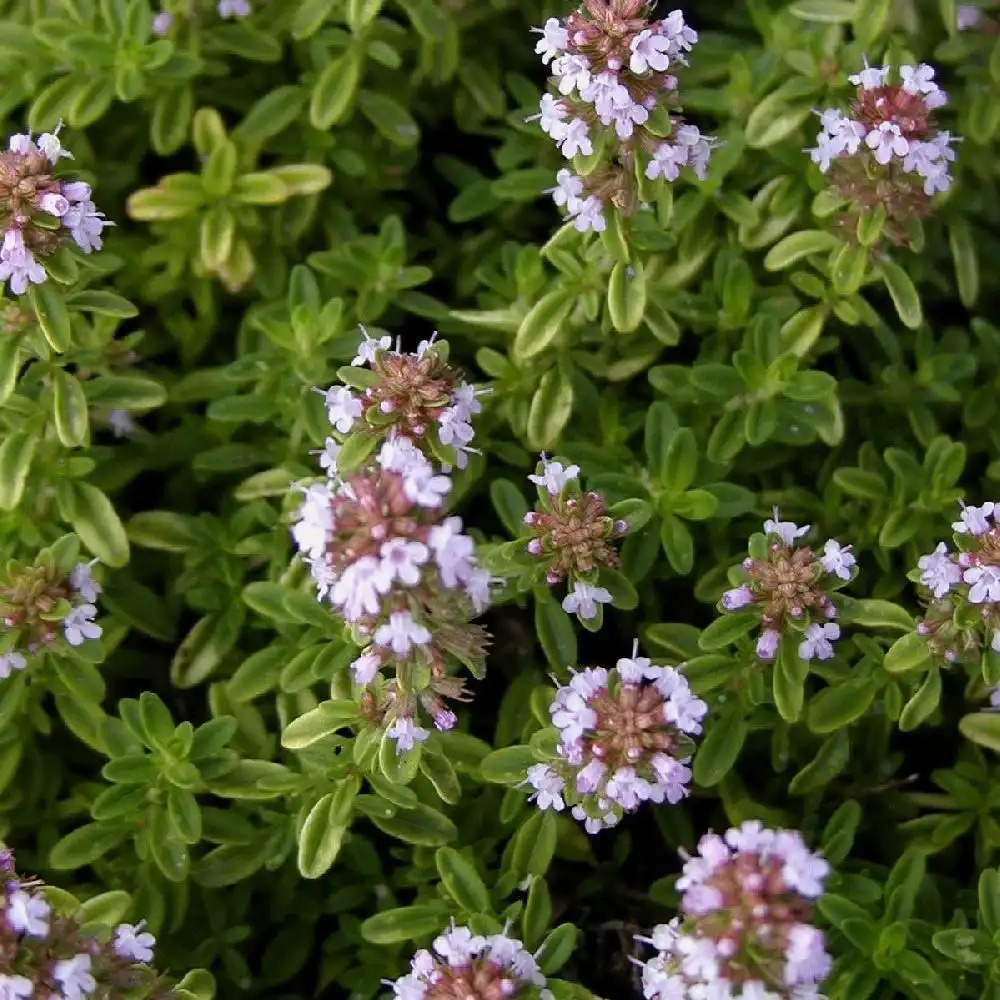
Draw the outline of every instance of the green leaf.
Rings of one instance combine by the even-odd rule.
[[[568,288],[556,288],[545,295],[534,305],[521,322],[514,339],[512,352],[516,361],[523,362],[541,353],[552,345],[562,331],[562,326],[572,312],[578,301],[578,294],[576,290]]]
[[[147,511],[133,516],[127,524],[127,534],[132,543],[140,547],[172,552],[184,552],[198,545],[200,540],[199,535],[192,529],[189,519],[179,514],[169,511]]]
[[[435,863],[444,888],[464,911],[471,914],[491,912],[489,896],[485,885],[473,865],[457,851],[448,847],[440,847],[435,854]]]
[[[887,673],[894,674],[917,670],[926,666],[930,661],[930,652],[926,638],[914,631],[906,634],[897,639],[887,651],[883,660],[883,667]]]
[[[518,487],[508,479],[493,479],[490,485],[489,490],[492,503],[504,527],[510,535],[517,537],[524,530],[524,516],[529,512],[522,493]]]
[[[820,734],[830,733],[848,725],[862,716],[869,708],[877,691],[877,685],[871,678],[851,678],[836,683],[826,688],[814,697],[809,704],[807,715],[807,723],[811,731]]]
[[[667,556],[668,561],[676,573],[683,576],[691,572],[694,564],[694,541],[690,531],[680,519],[672,514],[667,514],[661,519],[660,534],[661,544]]]
[[[325,701],[293,721],[283,731],[281,741],[282,746],[291,750],[301,750],[349,725],[356,724],[360,719],[358,706],[352,699]]]
[[[300,874],[307,879],[319,878],[333,866],[341,848],[349,823],[353,801],[360,788],[360,779],[356,777],[345,778],[337,790],[321,797],[310,810],[299,833],[297,862]]]
[[[693,431],[686,427],[680,427],[669,442],[663,461],[663,468],[660,479],[665,488],[676,494],[684,493],[694,481],[698,462],[698,449]]]
[[[789,722],[796,722],[801,715],[804,699],[804,689],[809,670],[808,663],[800,657],[798,649],[798,639],[787,633],[780,641],[778,655],[774,663],[772,688],[775,704],[781,717]]]
[[[20,502],[26,486],[28,476],[38,443],[38,435],[22,429],[9,434],[0,446],[0,509],[8,511],[14,510]]]
[[[900,320],[908,329],[917,330],[923,322],[922,308],[918,292],[910,277],[899,265],[889,260],[883,260],[880,265],[881,276],[895,307]]]
[[[968,739],[977,744],[992,750],[1000,755],[1000,713],[990,712],[978,712],[966,715],[959,721],[959,731]]]
[[[377,945],[387,945],[403,942],[412,943],[435,934],[441,930],[448,919],[448,914],[442,903],[420,904],[383,911],[372,916],[363,921],[360,926],[360,934],[365,941]]]
[[[632,583],[621,572],[609,567],[603,567],[599,570],[597,585],[608,590],[612,597],[611,603],[616,609],[628,611],[633,610],[639,605],[639,595]]]
[[[524,780],[527,769],[539,761],[529,746],[519,746],[497,749],[484,757],[479,766],[479,775],[483,781],[496,784],[515,785]]]
[[[630,333],[636,330],[642,322],[646,304],[646,283],[644,271],[641,264],[631,265],[619,261],[612,269],[609,281],[607,296],[608,313],[613,327],[620,333]]]
[[[760,616],[752,612],[737,612],[724,615],[717,619],[704,629],[699,637],[698,644],[701,649],[707,651],[712,651],[725,648],[735,643],[746,635],[760,623]]]
[[[131,832],[128,827],[119,822],[109,821],[86,824],[66,835],[54,844],[49,853],[48,863],[54,870],[71,870],[83,867],[102,857],[125,840]]]
[[[70,314],[61,292],[52,284],[47,282],[42,284],[32,284],[29,289],[28,296],[39,325],[51,349],[58,354],[65,353],[72,345],[72,334]]]
[[[325,131],[344,117],[354,98],[360,78],[361,60],[358,51],[351,51],[328,64],[321,72],[314,85],[309,104],[309,120],[314,129]]]
[[[105,565],[114,568],[125,566],[129,562],[130,550],[127,534],[111,502],[101,490],[87,482],[76,482],[73,486],[72,516],[68,519],[84,546]]]
[[[909,633],[915,629],[915,622],[911,614],[900,606],[889,601],[874,599],[855,600],[844,598],[842,601],[840,618],[843,623],[878,629],[891,629]]]
[[[942,692],[942,683],[939,670],[933,666],[918,689],[905,705],[899,719],[899,727],[902,732],[911,731],[917,728],[930,717],[937,708],[939,704]]]
[[[841,245],[841,240],[833,234],[820,230],[799,231],[785,237],[773,246],[766,255],[764,262],[765,268],[770,271],[785,270],[804,257],[816,254],[827,253]]]
[[[572,620],[547,589],[535,590],[535,632],[550,665],[558,669],[562,669],[577,662],[577,642]]]
[[[438,811],[428,806],[422,804],[411,810],[398,810],[391,816],[371,816],[372,822],[386,834],[409,844],[431,847],[438,847],[455,840],[458,834],[457,829],[452,821]]]
[[[978,299],[980,287],[980,277],[979,264],[974,241],[967,220],[957,218],[950,223],[948,231],[950,248],[955,269],[956,281],[960,301],[968,309],[972,309]]]
[[[383,137],[396,146],[407,147],[416,145],[420,138],[420,130],[415,120],[403,106],[386,95],[369,91],[362,90],[358,97],[358,105],[362,113]]]
[[[553,929],[545,939],[536,954],[538,964],[541,972],[547,976],[551,976],[564,966],[576,948],[579,932],[574,924],[564,923]]]
[[[849,0],[796,0],[788,6],[788,11],[795,16],[807,21],[825,23],[846,24],[852,22],[856,15],[856,3]]]
[[[719,783],[731,770],[744,744],[748,731],[745,721],[730,714],[726,716],[717,716],[712,719],[694,757],[693,770],[694,781],[701,787],[711,787]]]
[[[546,372],[533,396],[529,411],[527,427],[528,445],[531,450],[538,452],[551,450],[557,443],[572,413],[574,397],[573,385],[568,373],[560,365]]]
[[[766,96],[753,110],[748,117],[745,129],[746,144],[752,149],[765,149],[778,143],[790,136],[811,116],[811,110],[808,105],[790,105],[785,96],[779,91]]]
[[[53,414],[56,433],[61,443],[68,448],[80,447],[86,444],[89,436],[89,422],[87,400],[77,379],[59,368],[52,372]]]

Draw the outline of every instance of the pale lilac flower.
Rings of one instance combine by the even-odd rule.
[[[34,996],[34,986],[32,981],[21,975],[14,975],[0,974],[0,1000],[26,1000]]]
[[[62,217],[62,225],[70,231],[70,235],[84,253],[89,253],[93,250],[100,250],[103,244],[102,229],[115,224],[105,219],[103,213],[97,211],[93,201],[80,201],[73,204]]]
[[[635,124],[643,124],[649,119],[649,113],[643,105],[638,103],[631,103],[618,107],[613,108],[609,114],[600,116],[603,124],[607,125],[613,122],[619,139],[628,139],[633,135]]]
[[[825,660],[831,658],[834,654],[832,642],[840,637],[840,627],[834,622],[828,622],[823,624],[812,624],[806,629],[803,640],[800,644],[798,650],[799,657],[807,662],[813,659]]]
[[[428,535],[428,543],[434,554],[434,559],[440,573],[441,581],[446,587],[454,587],[464,583],[469,579],[474,567],[475,549],[473,540],[462,533],[462,520],[457,517],[449,517],[440,524],[433,527]]]
[[[346,568],[334,584],[330,592],[331,602],[340,607],[347,621],[356,621],[364,616],[377,614],[381,608],[381,595],[385,593],[385,579],[380,560],[372,556],[363,556]],[[323,565],[320,561],[313,565]]]
[[[921,583],[930,590],[935,599],[940,599],[950,591],[952,587],[962,582],[962,571],[950,554],[944,542],[939,542],[936,548],[932,553],[922,556],[918,561],[918,567],[921,571]]]
[[[144,922],[135,925],[124,923],[119,925],[116,929],[112,945],[114,951],[119,957],[130,961],[146,963],[151,962],[154,956],[155,936],[143,930]]]
[[[0,245],[0,289],[9,279],[11,292],[15,295],[25,294],[30,283],[40,284],[46,281],[47,275],[24,242],[23,236],[20,230],[10,228],[4,231],[2,247]]]
[[[565,168],[558,171],[556,177],[556,186],[548,190],[557,206],[561,207],[565,206],[570,213],[579,208],[584,187],[584,180]]]
[[[527,121],[538,119],[541,129],[555,141],[561,141],[565,135],[566,125],[565,120],[568,113],[565,103],[561,99],[556,99],[553,95],[546,93],[541,98],[539,115],[531,116]]]
[[[621,84],[616,74],[609,72],[603,72],[591,78],[587,86],[581,89],[580,95],[583,100],[593,104],[600,117],[610,119],[615,110],[627,107],[633,103],[631,95],[627,87]]]
[[[578,154],[588,156],[593,152],[593,145],[589,135],[589,127],[583,119],[575,118],[567,122],[561,138],[557,144],[566,159],[572,159]]]
[[[566,53],[556,57],[552,62],[552,71],[558,82],[558,90],[565,96],[569,96],[575,88],[581,92],[588,86],[591,78],[589,61],[584,55]]]
[[[323,450],[319,454],[319,463],[321,468],[330,476],[334,476],[336,472],[337,464],[341,449],[341,445],[332,437],[326,437]]]
[[[963,506],[959,521],[952,523],[952,527],[955,532],[962,534],[969,534],[975,537],[986,533],[992,529],[989,519],[994,513],[995,507],[994,502],[987,502],[980,506]]]
[[[22,670],[27,666],[27,662],[23,655],[15,649],[0,655],[0,679],[6,679],[10,677],[13,672]]]
[[[51,909],[47,901],[40,896],[33,895],[19,888],[9,894],[7,901],[6,918],[12,930],[16,933],[32,937],[43,938],[48,935]]]
[[[394,720],[386,731],[386,736],[396,742],[396,754],[404,754],[413,749],[418,742],[425,742],[430,736],[429,731],[415,724],[411,717],[401,717]]]
[[[541,55],[543,64],[547,64],[566,50],[569,41],[568,32],[560,20],[554,17],[550,17],[542,28],[535,28],[531,30],[542,35],[541,39],[536,43],[535,53]]]
[[[645,168],[645,176],[652,181],[662,176],[665,180],[672,182],[678,179],[682,167],[686,166],[689,160],[689,148],[664,142],[657,146]]]
[[[786,546],[793,547],[797,539],[807,534],[811,526],[800,526],[792,522],[780,521],[778,508],[773,509],[773,520],[769,519],[764,522],[763,528],[766,535],[777,535]]]
[[[563,466],[560,462],[550,461],[542,454],[542,475],[529,474],[528,479],[537,486],[544,487],[550,495],[556,495],[562,492],[568,482],[577,479],[580,470],[578,465]]]
[[[153,34],[158,37],[163,37],[169,33],[173,24],[173,15],[166,11],[160,11],[154,17],[152,23],[151,30]]]
[[[38,199],[38,206],[40,210],[57,218],[63,217],[70,209],[70,201],[60,193],[52,192],[47,192]]]
[[[866,90],[875,89],[884,85],[889,73],[889,66],[875,67],[869,67],[866,59],[865,62],[865,69],[859,73],[848,76],[849,82]]]
[[[851,577],[851,569],[856,563],[856,559],[850,551],[850,546],[841,546],[839,542],[834,539],[828,539],[824,546],[824,553],[820,560],[822,566],[825,571],[845,581],[849,581]]]
[[[607,224],[604,214],[604,203],[597,195],[590,195],[579,204],[576,211],[571,213],[576,229],[581,232],[593,231],[599,233],[605,231]]]
[[[540,763],[527,768],[527,781],[535,789],[529,799],[535,801],[539,809],[561,811],[566,807],[561,794],[565,787],[565,781],[556,771],[546,764]]]
[[[763,631],[758,639],[756,646],[756,654],[759,659],[763,661],[769,661],[774,659],[777,653],[780,635],[775,629],[768,628]]]
[[[428,548],[422,542],[409,541],[401,537],[397,537],[384,542],[379,550],[385,590],[388,590],[392,583],[397,580],[405,586],[412,587],[419,582],[423,565],[427,562],[429,555]]]
[[[959,31],[972,30],[979,26],[982,21],[982,11],[978,6],[966,4],[962,4],[957,6],[956,17],[956,26]]]
[[[84,641],[98,639],[102,633],[102,628],[93,621],[97,613],[97,607],[90,603],[85,603],[71,609],[62,623],[66,642],[75,647],[81,645]]]
[[[218,0],[217,7],[217,11],[220,17],[227,19],[234,18],[242,18],[250,16],[252,12],[251,4],[247,0]]]
[[[629,66],[630,70],[636,74],[644,74],[649,68],[655,72],[664,72],[669,68],[672,45],[671,39],[665,35],[655,34],[650,29],[644,29],[632,38],[630,45],[631,56]]]
[[[965,569],[963,576],[964,582],[971,585],[968,596],[969,602],[973,604],[992,603],[1000,602],[1000,567],[989,565],[976,565]]]
[[[903,90],[912,95],[925,95],[930,94],[938,90],[938,86],[934,81],[935,72],[934,68],[927,64],[921,64],[915,67],[911,65],[901,65],[900,70]]]
[[[363,685],[370,684],[378,674],[381,664],[381,658],[375,653],[370,648],[349,664],[356,684]]]
[[[129,437],[135,433],[138,428],[138,426],[128,411],[121,409],[112,409],[107,416],[107,422],[115,438],[121,439]]]
[[[721,603],[723,608],[728,611],[734,611],[739,610],[749,605],[754,602],[755,596],[753,591],[745,584],[738,587],[725,591],[721,599]]]
[[[375,645],[390,647],[397,657],[407,657],[414,647],[428,644],[431,640],[431,634],[426,627],[416,622],[409,611],[398,611],[390,613],[388,623],[378,626],[374,635]]]
[[[909,149],[909,142],[902,134],[898,125],[891,122],[883,122],[868,132],[865,138],[866,145],[872,150],[874,158],[879,164],[884,165],[888,164],[892,157],[905,157]]]
[[[52,978],[61,988],[61,993],[64,1000],[85,1000],[96,990],[97,984],[95,979],[91,973],[91,956],[85,953],[81,953],[68,960],[58,961],[53,965]]]
[[[330,423],[338,432],[345,434],[350,431],[356,420],[361,418],[363,411],[362,402],[346,386],[333,386],[324,393],[324,401]]]
[[[93,579],[92,568],[96,560],[89,563],[78,563],[71,572],[69,578],[70,585],[85,602],[94,603],[102,592],[101,586]]]
[[[612,598],[610,592],[604,588],[593,586],[579,581],[574,583],[572,591],[562,600],[562,609],[568,613],[576,613],[581,618],[587,620],[596,618],[599,604],[611,603]]]
[[[358,348],[357,355],[351,360],[351,365],[356,367],[374,363],[377,352],[391,349],[392,342],[391,337],[387,335],[377,339],[370,336],[367,330],[362,325],[361,330],[363,339]]]

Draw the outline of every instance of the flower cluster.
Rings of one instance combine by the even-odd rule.
[[[83,935],[75,921],[54,911],[47,899],[41,881],[24,879],[15,873],[12,854],[4,848],[2,861],[4,884],[0,922],[0,996],[8,1000],[25,1000],[29,998],[58,997],[64,1000],[85,1000],[89,998],[130,996],[161,1000],[175,995],[149,965],[153,958],[154,936],[143,929],[143,925],[120,924],[107,939]]]
[[[574,673],[568,685],[559,687],[549,709],[558,737],[555,759],[530,767],[526,780],[534,789],[532,796],[540,808],[560,811],[569,805],[573,816],[584,823],[589,834],[617,824],[624,813],[635,811],[644,801],[675,804],[686,796],[692,772],[686,764],[694,750],[692,737],[701,733],[707,705],[692,693],[685,677],[676,668],[653,665],[649,658],[639,656],[636,642],[631,657],[618,659],[615,669],[589,668]]]
[[[669,924],[656,926],[651,937],[637,939],[656,948],[658,955],[643,965],[643,992],[647,1000],[675,1000],[686,997],[710,997],[724,1000],[810,1000],[819,996],[818,988],[833,966],[822,932],[810,924],[813,903],[821,894],[830,867],[822,857],[810,851],[797,831],[764,829],[758,821],[749,821],[721,836],[709,833],[700,840],[697,855],[687,860],[676,888],[682,893],[682,915]]]
[[[598,605],[611,602],[611,595],[606,588],[595,585],[600,568],[618,566],[618,557],[613,542],[625,535],[628,529],[627,522],[610,517],[604,498],[597,492],[582,492],[578,478],[579,467],[550,460],[543,454],[536,473],[527,477],[538,489],[538,509],[525,514],[524,522],[531,530],[532,536],[527,545],[527,553],[538,560],[544,569],[546,581],[550,586],[568,579],[570,591],[561,604],[566,612],[578,614],[583,620],[591,620],[598,616]]]
[[[980,506],[963,506],[959,520],[953,523],[955,552],[942,541],[932,552],[919,558],[917,571],[910,576],[924,587],[925,616],[918,626],[918,632],[925,636],[932,653],[943,662],[979,659],[984,642],[996,652],[1000,652],[1000,520],[1000,504],[987,502]]]
[[[638,171],[650,179],[676,180],[682,167],[689,166],[703,179],[714,143],[696,128],[670,116],[668,107],[676,104],[676,68],[686,65],[686,57],[699,37],[685,22],[679,9],[660,20],[651,19],[649,0],[585,0],[583,6],[562,20],[551,17],[541,29],[536,51],[551,69],[553,93],[544,94],[537,117],[544,132],[550,136],[567,159],[597,156],[606,161],[603,167],[595,163],[577,173],[561,169],[552,193],[555,204],[564,207],[580,232],[606,229],[605,209],[610,205],[629,215],[638,203]]]
[[[216,9],[218,16],[224,19],[241,19],[249,17],[253,13],[251,3],[247,0],[217,0]],[[171,30],[175,21],[175,14],[167,9],[161,9],[153,18],[151,30],[156,37],[165,37]]]
[[[763,630],[756,644],[757,657],[767,662],[776,658],[782,637],[788,633],[798,636],[798,656],[804,661],[833,657],[833,641],[840,637],[840,626],[834,621],[837,611],[829,595],[853,578],[856,560],[848,547],[833,539],[827,540],[820,555],[798,542],[811,528],[780,520],[779,511],[775,509],[772,518],[764,522],[764,535],[755,535],[751,540],[749,557],[742,563],[741,572],[745,582],[723,593],[719,608],[727,613],[752,609],[760,612]]]
[[[412,957],[410,973],[394,981],[386,981],[397,1000],[551,1000],[552,994],[545,988],[546,980],[534,958],[518,940],[508,937],[505,933],[488,936],[475,935],[468,927],[453,925],[449,930],[435,939],[431,950],[420,950]]]
[[[334,386],[324,392],[328,420],[340,435],[362,432],[372,443],[389,435],[404,436],[438,460],[462,468],[466,467],[474,433],[472,418],[482,410],[478,397],[485,392],[466,383],[457,369],[448,363],[448,344],[435,338],[421,342],[414,353],[403,352],[398,345],[393,351],[390,336],[375,338],[362,329],[364,338],[350,367],[340,372],[348,386]],[[332,438],[327,440],[327,457],[330,462],[337,462],[339,446]]]
[[[52,170],[62,158],[72,157],[61,145],[57,129],[52,133],[43,133],[34,141],[29,133],[11,136],[7,152],[0,152],[0,230],[2,237],[0,248],[0,289],[8,280],[13,295],[25,294],[29,284],[42,284],[48,277],[38,258],[50,256],[69,236],[85,254],[101,248],[103,227],[110,225],[91,199],[91,188],[87,183],[58,180],[52,176]]]
[[[824,110],[820,116],[822,128],[810,156],[824,174],[829,172],[832,185],[844,199],[867,210],[883,204],[886,212],[886,235],[898,244],[906,241],[904,221],[926,217],[934,195],[951,188],[950,162],[954,160],[953,138],[948,131],[939,131],[932,113],[947,102],[947,96],[934,81],[935,69],[925,64],[900,66],[900,83],[889,83],[890,67],[868,67],[848,79],[859,88],[847,116],[837,109]],[[849,214],[841,221],[845,225],[856,224],[856,215]]]
[[[102,589],[92,575],[93,563],[78,563],[66,573],[50,555],[53,550],[45,550],[36,563],[29,566],[9,561],[0,574],[0,618],[2,625],[0,636],[0,678],[5,679],[28,665],[27,657],[56,644],[60,636],[72,647],[101,637],[102,629],[94,620],[97,614],[96,601]],[[71,548],[76,551],[75,540]]]

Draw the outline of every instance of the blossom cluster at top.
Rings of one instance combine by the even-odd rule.
[[[963,506],[959,520],[953,523],[955,552],[941,541],[934,551],[919,558],[916,577],[927,592],[927,608],[923,619],[918,626],[918,632],[926,637],[931,651],[943,661],[978,660],[984,642],[1000,653],[1000,505],[987,501],[980,506]]]
[[[30,284],[45,283],[47,276],[40,260],[52,254],[69,236],[85,254],[101,248],[103,227],[110,225],[91,199],[91,186],[83,182],[60,180],[52,176],[52,169],[63,159],[72,155],[62,147],[57,130],[41,134],[35,141],[29,133],[10,136],[7,152],[0,152],[0,291],[7,282],[13,295],[25,294]]]
[[[561,811],[569,804],[573,816],[584,823],[589,834],[617,824],[624,813],[636,810],[645,801],[675,804],[685,796],[692,772],[686,763],[694,750],[692,737],[701,733],[707,705],[692,693],[685,677],[676,668],[653,665],[649,658],[638,656],[637,643],[631,657],[621,658],[612,670],[596,667],[574,672],[569,684],[559,687],[549,708],[558,736],[555,759],[529,767],[527,779],[539,808]]]
[[[453,926],[435,939],[431,950],[420,949],[412,958],[410,972],[397,980],[384,982],[392,988],[395,1000],[552,1000],[552,995],[534,957],[526,950],[521,942],[502,933],[488,936],[476,935],[467,926]]]
[[[561,169],[552,195],[557,204],[564,207],[580,231],[606,229],[605,210],[609,204],[629,213],[636,204],[636,168],[644,171],[646,178],[676,180],[682,167],[691,166],[698,177],[704,179],[713,143],[695,127],[670,118],[665,108],[676,100],[677,79],[673,70],[686,64],[686,55],[699,40],[678,9],[659,20],[651,18],[649,0],[585,0],[583,6],[562,20],[550,17],[541,29],[536,51],[551,69],[553,93],[543,95],[538,116],[541,128],[550,136],[567,159],[606,152],[609,166],[575,173]]]
[[[374,461],[357,471],[308,486],[293,529],[294,539],[309,564],[321,599],[327,599],[354,628],[367,649],[351,666],[357,683],[370,685],[384,664],[420,663],[443,672],[445,650],[434,636],[456,622],[482,612],[489,601],[490,573],[477,565],[474,542],[463,531],[461,518],[443,516],[443,505],[452,485],[449,476],[436,472],[426,457],[406,437],[396,436],[383,443]],[[439,728],[452,728],[455,715],[441,711],[434,719]]]
[[[709,833],[700,840],[697,854],[687,860],[676,886],[681,895],[681,917],[655,928],[651,936],[637,939],[655,948],[658,954],[643,965],[642,982],[646,1000],[681,1000],[698,997],[716,1000],[811,1000],[820,996],[818,987],[831,971],[832,961],[825,948],[824,934],[810,923],[813,903],[822,894],[829,866],[821,856],[810,851],[797,831],[764,829],[758,821],[749,821],[721,836]]]
[[[252,14],[252,7],[249,0],[217,0],[216,7],[217,14],[224,19],[240,19],[248,17]],[[154,16],[151,31],[158,37],[163,37],[169,33],[174,23],[174,14],[168,10],[162,9]]]
[[[74,647],[101,637],[102,629],[94,620],[97,614],[96,601],[103,589],[92,576],[92,563],[78,563],[65,579],[46,565],[26,566],[8,564],[0,584],[0,618],[3,622],[0,637],[0,678],[6,679],[15,671],[23,670],[28,664],[27,657],[54,644],[61,632],[67,644]]]
[[[952,179],[949,165],[955,158],[951,133],[939,130],[932,114],[947,102],[947,96],[934,81],[935,71],[930,65],[902,65],[899,70],[899,83],[890,82],[890,66],[868,67],[848,79],[857,86],[857,95],[846,115],[837,109],[827,109],[820,114],[821,130],[809,155],[824,173],[830,172],[831,182],[844,199],[869,209],[883,203],[890,223],[894,225],[927,215],[933,194],[949,190]]]
[[[391,337],[373,338],[363,329],[363,340],[346,376],[358,388],[355,392],[348,386],[334,386],[324,392],[327,415],[333,427],[341,436],[360,429],[373,440],[390,435],[406,437],[436,460],[466,468],[474,432],[471,419],[483,409],[477,397],[484,393],[463,380],[459,371],[448,363],[448,344],[435,338],[421,342],[413,353],[391,348]],[[327,462],[336,463],[339,446],[333,438],[327,440]]]
[[[757,642],[756,653],[761,660],[770,661],[776,657],[783,635],[796,635],[798,655],[802,660],[827,659],[833,656],[833,641],[840,637],[839,625],[834,621],[837,611],[828,594],[851,580],[856,560],[848,547],[833,539],[826,541],[821,555],[798,542],[811,528],[781,520],[776,508],[773,517],[764,523],[764,539],[758,547],[751,539],[750,555],[742,564],[743,583],[723,593],[720,605],[724,612],[751,610],[759,611],[763,630]]]
[[[0,997],[9,1000],[56,997],[66,1000],[127,996],[163,1000],[174,995],[151,967],[155,938],[139,924],[119,924],[107,941],[94,936],[83,936],[74,920],[56,913],[46,898],[41,881],[23,879],[16,874],[11,853],[3,848],[0,859],[4,884],[0,920]]]
[[[599,493],[582,491],[578,478],[580,467],[550,460],[543,454],[538,471],[527,478],[538,488],[539,509],[526,514],[523,521],[531,530],[532,536],[527,545],[527,553],[538,560],[544,569],[547,583],[551,586],[567,579],[570,591],[562,601],[562,608],[586,621],[598,617],[600,604],[610,603],[612,596],[607,589],[596,584],[598,572],[603,567],[618,566],[618,555],[612,543],[628,532],[627,522],[610,517],[604,498]]]

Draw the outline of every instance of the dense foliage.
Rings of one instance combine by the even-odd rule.
[[[398,997],[402,1000],[726,999],[1000,998],[1000,516],[1000,330],[988,263],[999,250],[1000,12],[939,0],[757,0],[679,10],[638,0],[588,0],[578,11],[549,0],[0,0],[0,810],[6,902],[0,913],[0,997]]]

